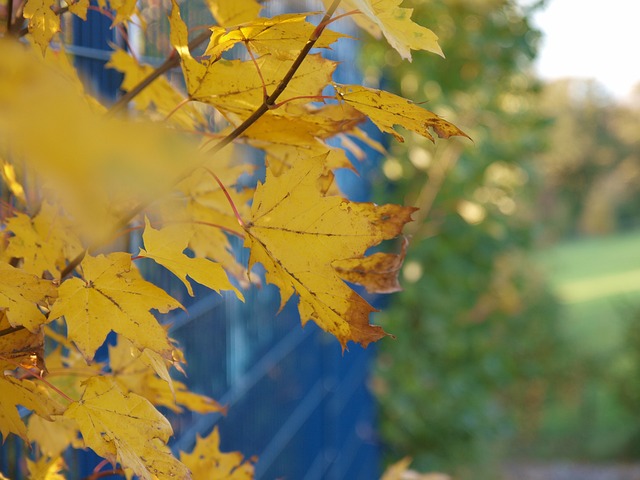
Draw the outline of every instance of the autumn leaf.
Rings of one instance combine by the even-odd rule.
[[[54,298],[57,292],[54,284],[50,281],[41,279],[34,275],[0,261],[0,308],[6,308],[6,317],[12,326],[23,326],[32,332],[37,332],[40,326],[48,321],[37,305],[49,298]]]
[[[234,452],[224,453],[220,451],[220,436],[216,426],[208,437],[202,438],[198,435],[196,439],[196,445],[191,453],[180,452],[180,460],[191,470],[194,480],[208,480],[212,479],[221,480],[250,480],[254,478],[254,464],[256,459],[252,458],[245,461],[243,455],[238,452]]]
[[[295,292],[299,295],[299,310],[302,323],[313,320],[322,328],[336,336],[344,348],[349,340],[365,345],[386,335],[381,328],[369,324],[369,314],[375,310],[342,281],[332,262],[338,260],[362,258],[369,247],[399,235],[404,224],[411,220],[410,215],[416,209],[394,205],[379,205],[352,202],[336,196],[322,196],[318,189],[317,182],[323,171],[322,157],[300,163],[276,178],[268,170],[265,182],[257,187],[252,208],[252,217],[246,228],[245,246],[250,248],[250,267],[257,262],[262,263],[266,270],[267,281],[280,287],[282,307]]]
[[[270,93],[281,81],[283,76],[290,68],[292,61],[288,59],[280,59],[273,55],[265,55],[253,61],[228,60],[200,63],[194,58],[188,48],[188,30],[180,15],[178,7],[174,0],[170,16],[171,34],[171,41],[180,56],[183,73],[190,98],[213,106],[226,114],[237,114],[243,120],[264,103],[264,92]],[[337,64],[317,54],[307,56],[288,84],[281,96],[283,100],[294,98],[301,98],[298,102],[307,103],[309,97],[321,95],[323,87],[329,82]]]
[[[255,0],[204,0],[209,8],[213,16],[219,25],[224,26],[236,25],[250,21],[257,17],[263,6]]]
[[[72,13],[83,20],[87,20],[87,11],[90,4],[90,0],[78,0],[74,1],[69,1],[67,2],[69,10]]]
[[[224,192],[212,176],[213,171],[226,189],[240,215],[245,216],[249,214],[248,202],[253,198],[253,188],[243,187],[237,188],[238,179],[245,175],[251,175],[255,169],[253,165],[236,161],[243,156],[243,151],[232,144],[210,158],[203,168],[199,168],[179,184],[174,195],[156,203],[162,222],[167,225],[173,224],[180,225],[182,229],[189,233],[189,247],[197,257],[208,258],[220,264],[228,274],[232,276],[243,286],[248,286],[248,276],[245,266],[239,263],[231,246],[228,235],[243,237],[243,232]]]
[[[59,297],[51,309],[50,320],[64,316],[68,330],[68,338],[73,341],[84,356],[90,360],[112,330],[128,338],[140,349],[148,348],[159,353],[170,360],[172,348],[165,331],[149,311],[155,309],[162,313],[181,307],[180,303],[171,297],[162,289],[143,279],[131,263],[130,255],[125,253],[113,253],[108,255],[86,256],[81,265],[84,278],[71,278],[63,282],[59,289]]]
[[[294,59],[317,27],[305,20],[309,13],[302,14],[284,14],[269,18],[258,18],[242,25],[231,28],[215,26],[211,28],[212,34],[205,54],[217,58],[224,52],[232,48],[238,43],[242,43],[255,54],[261,55],[270,54],[283,58]],[[315,44],[314,48],[327,48],[340,38],[347,36],[325,28]]]
[[[191,283],[187,280],[187,276],[191,279],[214,290],[219,293],[221,289],[234,291],[239,299],[244,299],[241,292],[231,284],[222,266],[205,258],[195,258],[187,257],[183,252],[187,247],[189,240],[189,232],[181,225],[171,225],[159,230],[154,229],[150,224],[149,220],[145,218],[145,229],[143,235],[145,249],[140,249],[139,256],[152,259],[172,272],[182,281],[191,296],[194,295]]]
[[[156,406],[164,406],[179,414],[184,410],[180,407],[185,407],[192,411],[200,413],[225,412],[224,408],[214,400],[204,395],[200,395],[189,391],[184,383],[173,379],[167,379],[162,375],[158,375],[157,368],[151,367],[147,357],[148,351],[141,352],[137,349],[127,340],[121,337],[116,346],[109,346],[110,365],[113,377],[124,390],[143,396]]]
[[[56,208],[48,202],[44,202],[37,215],[32,218],[25,214],[18,213],[6,221],[6,229],[12,233],[6,251],[8,256],[22,259],[22,270],[40,277],[46,272],[59,280],[60,272],[66,265],[66,260],[70,260],[82,252],[83,248],[80,240],[75,233],[68,219]]]
[[[402,290],[398,280],[398,275],[402,266],[405,257],[408,240],[405,238],[402,245],[402,250],[400,254],[394,254],[378,252],[363,258],[359,258],[339,260],[333,261],[333,266],[340,276],[344,280],[364,286],[369,293],[392,293]]]
[[[32,332],[26,329],[21,329],[0,336],[0,372],[4,372],[14,370],[20,367],[28,370],[32,370],[38,373],[46,370],[44,362],[44,335],[42,329]],[[5,331],[11,327],[5,312],[0,312],[0,332]]]
[[[37,461],[33,461],[27,458],[26,460],[29,473],[29,480],[65,480],[65,477],[61,473],[66,467],[62,457],[51,458],[42,456]]]
[[[380,38],[380,32],[385,37],[390,46],[394,48],[404,59],[411,61],[411,50],[426,50],[444,56],[438,42],[438,37],[430,30],[410,20],[414,9],[399,7],[403,0],[343,0],[342,7],[348,10],[359,10],[362,15],[354,15],[353,20],[360,26],[378,38]],[[324,0],[327,5],[330,0]]]
[[[3,441],[6,441],[8,433],[13,433],[21,437],[25,442],[29,441],[26,427],[18,411],[17,406],[20,405],[46,418],[51,414],[55,413],[57,406],[37,384],[29,380],[19,380],[9,376],[0,375],[0,392],[2,392],[2,400],[0,403],[0,431]]]
[[[168,479],[187,479],[192,478],[187,468],[171,455],[166,447],[166,443],[173,432],[169,423],[145,398],[133,393],[124,394],[112,378],[104,377],[92,377],[86,381],[86,389],[80,401],[70,404],[63,417],[76,420],[86,445],[102,457],[113,463],[119,463],[124,467],[130,469],[143,480],[151,480],[156,477],[161,480]]]
[[[339,99],[366,115],[381,131],[392,134],[398,141],[403,142],[404,138],[394,130],[393,126],[398,125],[415,132],[433,141],[434,139],[428,129],[431,128],[439,138],[448,138],[452,136],[463,136],[469,138],[466,134],[451,123],[431,112],[418,106],[406,99],[382,90],[372,89],[357,85],[341,85],[333,84]]]
[[[118,24],[129,20],[131,16],[135,13],[136,8],[137,0],[109,0],[110,7],[116,11],[116,15],[113,21],[113,26]]]
[[[45,455],[53,458],[62,454],[70,445],[76,448],[83,448],[82,442],[79,439],[79,434],[76,422],[60,415],[52,415],[50,420],[45,419],[37,415],[30,415],[27,426],[27,433],[30,441],[37,443],[41,452]]]
[[[28,20],[28,28],[30,33],[33,37],[35,42],[39,45],[44,56],[44,54],[53,36],[60,30],[60,21],[59,16],[54,13],[52,7],[58,3],[54,0],[27,0],[24,6],[23,13],[24,17]]]

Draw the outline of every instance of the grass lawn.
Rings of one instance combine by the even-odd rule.
[[[556,394],[547,405],[539,441],[540,453],[551,456],[560,455],[594,459],[615,458],[632,434],[640,429],[640,422],[633,413],[621,406],[616,395],[617,368],[625,363],[626,354],[624,342],[628,321],[640,307],[640,231],[608,237],[585,239],[568,242],[538,253],[536,258],[542,269],[546,271],[564,307],[562,331],[568,341],[569,359],[566,373],[580,375],[580,388],[572,395]]]
[[[624,322],[640,304],[640,232],[632,232],[609,237],[586,239],[565,243],[539,253],[538,259],[543,269],[549,274],[551,281],[563,303],[566,311],[564,330],[579,351],[606,355],[619,346],[624,332]]]

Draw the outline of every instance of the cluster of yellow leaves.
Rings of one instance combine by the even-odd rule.
[[[123,50],[115,50],[107,66],[125,74],[121,88],[128,93],[143,85],[127,117],[115,115],[87,92],[62,47],[51,48],[65,11],[84,19],[90,7],[111,16],[113,26],[130,23],[137,13],[135,0],[99,0],[94,8],[85,0],[69,0],[63,8],[53,0],[27,0],[24,7],[30,43],[0,38],[0,156],[3,180],[12,204],[3,217],[0,250],[0,430],[3,442],[10,433],[37,444],[39,456],[26,464],[32,478],[58,479],[65,468],[60,456],[68,448],[89,448],[121,469],[128,478],[252,478],[254,459],[245,461],[239,453],[220,454],[218,432],[197,441],[194,452],[175,458],[166,446],[173,429],[156,407],[205,413],[225,411],[215,400],[191,392],[168,372],[173,366],[181,371],[182,354],[161,322],[161,315],[183,307],[179,300],[141,276],[137,263],[153,261],[174,274],[193,296],[193,282],[243,298],[241,288],[260,281],[249,273],[256,262],[264,265],[266,280],[280,288],[282,307],[296,294],[302,324],[312,320],[342,343],[355,342],[364,346],[386,335],[382,328],[368,323],[374,309],[345,282],[360,284],[372,293],[396,292],[406,241],[400,254],[368,253],[369,248],[400,236],[404,225],[411,220],[412,208],[348,201],[332,182],[335,168],[352,168],[347,151],[360,156],[359,142],[382,151],[358,126],[367,119],[402,142],[397,125],[429,138],[466,135],[451,123],[409,101],[385,91],[332,82],[336,64],[320,53],[345,36],[326,27],[337,3],[326,0],[330,13],[320,25],[308,22],[309,13],[260,18],[261,4],[254,0],[206,0],[217,24],[209,28],[203,55],[195,56],[176,0],[168,12],[173,58],[180,60],[185,92],[164,77],[148,81],[157,71]],[[342,6],[365,31],[384,36],[403,58],[410,59],[412,49],[442,53],[433,32],[411,21],[411,9],[400,7],[400,0],[344,0]],[[265,180],[252,188],[238,181],[254,170],[242,157],[248,147],[262,151],[268,167]],[[228,237],[242,238],[251,255],[247,265],[238,264]],[[117,339],[102,363],[93,358],[112,331]],[[140,230],[138,252],[125,240],[130,230]],[[341,138],[343,149],[329,140]],[[242,49],[241,59],[229,54]],[[212,129],[211,118],[221,119]]]

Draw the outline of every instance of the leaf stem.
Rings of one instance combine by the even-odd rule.
[[[205,166],[201,167],[210,174],[215,180],[223,192],[228,202],[231,207],[238,222],[240,226],[244,229],[247,227],[240,215],[239,212],[228,191],[222,182],[219,178],[215,173]]]
[[[176,112],[183,106],[190,102],[191,98],[190,97],[186,97],[181,101],[165,116],[164,121],[166,121]]]

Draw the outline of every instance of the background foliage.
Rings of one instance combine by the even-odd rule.
[[[527,252],[535,240],[535,199],[541,180],[534,157],[545,148],[548,120],[538,109],[540,87],[529,72],[539,35],[530,25],[530,15],[508,0],[467,1],[432,1],[415,9],[419,19],[435,21],[447,60],[417,57],[411,65],[400,65],[396,57],[382,52],[371,44],[365,58],[374,58],[367,70],[372,77],[391,84],[470,129],[474,145],[466,148],[455,142],[434,147],[412,136],[385,164],[384,171],[392,186],[384,189],[385,198],[420,206],[421,223],[416,223],[403,272],[405,291],[382,316],[382,323],[397,334],[397,340],[382,344],[376,385],[381,404],[382,434],[392,457],[403,451],[413,456],[419,468],[435,468],[479,479],[479,465],[490,467],[501,441],[513,437],[516,427],[524,438],[535,431],[547,391],[562,378],[562,338],[558,333],[559,305]],[[384,60],[388,66],[384,71],[374,67]]]

